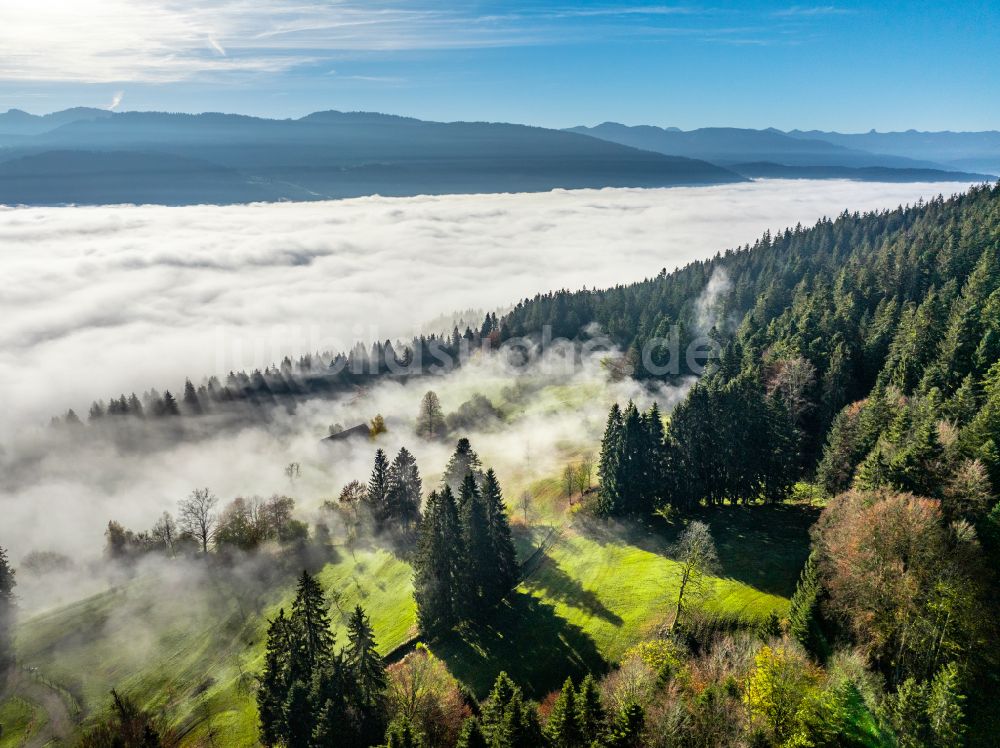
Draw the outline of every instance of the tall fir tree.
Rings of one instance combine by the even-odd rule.
[[[186,379],[183,396],[183,400],[185,411],[191,415],[201,415],[204,411],[196,390],[190,379]]]
[[[946,746],[959,746],[963,744],[966,730],[964,708],[965,696],[961,693],[959,671],[956,663],[949,663],[941,668],[935,675],[931,682],[927,702],[927,715],[934,746],[942,748]]]
[[[378,653],[373,629],[369,619],[362,607],[357,605],[351,615],[347,625],[348,643],[344,651],[344,662],[349,669],[358,688],[360,702],[364,708],[374,711],[381,706],[388,681],[385,671],[385,663]]]
[[[315,716],[310,695],[310,689],[305,680],[297,679],[291,683],[284,706],[284,732],[282,736],[284,745],[288,748],[310,748],[315,724]]]
[[[456,447],[445,469],[442,482],[449,487],[454,495],[459,495],[462,484],[467,475],[472,475],[479,485],[484,477],[480,459],[476,452],[472,449],[470,441],[463,437],[458,440]]]
[[[577,714],[576,690],[571,678],[567,678],[554,704],[544,731],[548,744],[553,748],[581,748],[583,741]]]
[[[505,720],[512,700],[520,694],[520,690],[504,670],[503,671],[498,674],[490,693],[482,706],[481,720],[484,733],[491,746],[502,745],[506,737],[505,730]]]
[[[623,426],[621,409],[615,402],[610,409],[601,446],[601,450],[598,471],[601,483],[598,506],[599,513],[606,516],[620,513],[622,505],[622,494],[625,487],[620,485],[619,479],[622,444],[622,434]]]
[[[403,717],[394,721],[387,730],[384,748],[425,748],[426,743],[422,736],[414,727],[412,723],[409,719]]]
[[[645,416],[646,422],[648,446],[647,457],[649,464],[648,469],[647,487],[650,504],[654,503],[665,494],[664,455],[665,432],[662,415],[658,403],[654,401]]]
[[[619,458],[620,513],[628,515],[640,514],[652,508],[648,493],[649,483],[649,447],[646,421],[633,402],[629,401],[623,413],[622,422],[622,433]]]
[[[5,674],[9,668],[13,666],[15,659],[13,634],[15,619],[15,602],[14,589],[16,585],[15,572],[9,562],[7,554],[4,548],[0,546],[0,675]]]
[[[481,720],[483,732],[491,748],[536,748],[544,743],[544,739],[535,709],[525,702],[522,691],[503,670],[498,676],[488,697],[482,706]]]
[[[400,522],[407,531],[418,518],[422,491],[422,483],[416,461],[412,454],[405,447],[400,449],[388,471],[387,490],[386,494],[387,514]]]
[[[809,653],[822,661],[829,655],[829,646],[821,626],[820,617],[820,605],[822,589],[815,551],[808,558],[805,566],[802,571],[790,604],[789,617],[789,634]]]
[[[414,596],[417,604],[418,624],[425,636],[435,636],[444,633],[458,622],[457,598],[460,594],[458,586],[464,575],[461,565],[464,554],[462,534],[460,528],[456,503],[450,488],[446,486],[440,491],[432,492],[427,499],[419,533],[414,564]]]
[[[458,506],[458,514],[461,527],[463,558],[459,566],[463,577],[457,586],[459,616],[464,619],[479,617],[485,612],[486,593],[493,581],[495,572],[491,540],[489,536],[484,502],[475,477],[471,473],[466,475],[461,485]]]
[[[344,652],[330,657],[324,667],[313,676],[310,697],[313,713],[312,746],[338,745],[347,748],[366,748],[381,738],[384,731],[384,723],[380,713],[372,714],[361,702],[360,689],[354,671],[345,661]]]
[[[631,703],[626,705],[613,721],[605,741],[606,748],[640,748],[642,744],[642,735],[645,722],[645,711],[639,703]]]
[[[292,647],[292,627],[282,608],[278,615],[269,625],[265,653],[265,665],[263,674],[259,677],[259,685],[256,696],[259,716],[259,734],[261,742],[266,746],[276,745],[283,737],[286,731],[286,725],[284,715],[284,705],[288,697],[290,661],[289,654]]]
[[[488,743],[479,720],[474,717],[470,717],[465,720],[455,748],[492,748],[492,746]]]
[[[507,595],[517,582],[519,575],[519,569],[508,517],[499,481],[494,470],[490,468],[486,474],[482,489],[485,517],[491,549],[492,572],[485,581],[488,599],[492,602],[498,601]]]
[[[379,448],[375,452],[373,467],[367,490],[366,499],[373,517],[377,525],[384,523],[389,517],[389,461],[383,449]]]
[[[601,740],[606,716],[598,684],[593,675],[588,673],[582,682],[579,689],[576,702],[576,716],[579,727],[579,731],[584,745],[589,746]]]
[[[296,596],[293,602],[290,620],[294,645],[290,662],[291,678],[310,682],[314,673],[318,672],[332,657],[335,638],[331,630],[327,607],[323,591],[316,579],[304,569],[298,580]]]
[[[171,394],[169,390],[165,390],[163,395],[157,415],[166,416],[176,416],[180,415],[180,409],[175,397]]]

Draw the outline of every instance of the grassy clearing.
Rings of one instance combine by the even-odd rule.
[[[110,688],[118,688],[147,708],[164,710],[173,724],[186,733],[187,742],[198,744],[213,734],[225,737],[225,745],[256,745],[256,712],[253,696],[253,675],[261,670],[267,621],[281,606],[289,607],[294,596],[294,569],[272,578],[272,588],[266,593],[249,592],[250,587],[231,584],[225,569],[198,584],[143,579],[26,622],[20,629],[17,645],[22,664],[38,667],[46,676],[67,687],[91,715],[106,709]],[[317,575],[331,599],[331,616],[341,644],[345,641],[344,618],[357,603],[369,610],[382,651],[390,650],[414,634],[415,620],[410,566],[383,549],[359,549],[321,567]]]
[[[197,585],[186,581],[140,580],[32,620],[21,627],[18,644],[22,662],[69,689],[90,715],[106,708],[110,688],[120,688],[146,707],[162,709],[192,745],[223,736],[226,745],[255,745],[256,719],[252,677],[262,669],[267,620],[291,605],[299,565],[287,564],[287,569],[271,572],[262,592],[256,582],[235,581],[232,572],[221,568]],[[484,696],[499,670],[506,670],[539,697],[559,685],[566,676],[604,670],[630,646],[651,634],[668,619],[676,590],[677,566],[665,553],[681,527],[670,525],[631,527],[578,520],[568,526],[554,522],[516,527],[515,539],[521,559],[529,562],[529,576],[509,601],[476,631],[458,634],[432,648],[476,695]],[[806,506],[727,507],[704,513],[718,544],[723,568],[704,604],[710,614],[752,621],[775,611],[782,616],[808,550],[808,528],[816,511]],[[340,644],[345,643],[344,622],[355,605],[361,604],[372,618],[381,651],[386,654],[415,635],[416,612],[412,596],[412,571],[408,564],[385,549],[361,548],[314,567],[329,600],[331,617]],[[538,495],[555,509],[559,486],[546,484]]]
[[[507,670],[519,683],[532,684],[533,695],[540,696],[559,686],[568,674],[578,677],[588,670],[600,672],[619,659],[626,648],[651,635],[668,620],[677,594],[678,566],[665,554],[681,527],[628,527],[590,522],[565,529],[531,561],[530,575],[512,598],[483,626],[454,636],[434,647],[456,676],[482,697],[500,670]],[[754,623],[772,612],[785,616],[789,598],[808,552],[808,528],[816,514],[809,506],[726,507],[706,513],[702,518],[710,523],[719,549],[722,573],[712,580],[702,607],[709,615]],[[548,527],[535,527],[530,542],[522,537],[519,549],[532,545],[537,548],[548,535]]]
[[[0,702],[0,748],[14,748],[22,745],[46,726],[46,714],[44,710],[29,700],[17,697],[12,697]]]

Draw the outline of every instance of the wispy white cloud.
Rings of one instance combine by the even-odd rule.
[[[478,26],[472,17],[458,11],[370,5],[352,0],[333,3],[310,2],[291,4],[278,0],[212,0],[198,4],[173,0],[39,0],[33,3],[0,3],[0,80],[52,80],[91,82],[136,81],[168,82],[199,76],[238,73],[278,72],[344,51],[439,49],[531,43],[532,36],[523,28]]]
[[[111,101],[106,108],[113,111],[118,108],[122,101],[124,96],[124,91],[118,91],[114,93]]]
[[[830,5],[824,6],[793,6],[773,12],[773,15],[779,17],[814,17],[823,16],[846,15],[853,14],[853,10]]]
[[[708,9],[692,6],[642,5],[637,6],[576,8],[553,11],[547,14],[551,17],[594,17],[647,15],[651,16],[674,15],[699,15],[713,12]]]
[[[339,73],[335,70],[329,70],[326,75],[334,76],[340,80],[349,81],[355,81],[367,83],[396,84],[405,83],[407,79],[400,76],[389,76],[361,74],[343,74]]]
[[[520,46],[630,37],[636,26],[655,27],[661,35],[675,33],[712,43],[720,36],[718,18],[744,15],[707,7],[665,4],[580,7],[523,7],[507,12],[492,7],[395,0],[376,5],[359,0],[287,2],[283,0],[208,0],[199,4],[181,0],[38,0],[0,3],[0,80],[95,82],[169,82],[199,77],[274,74],[347,54]],[[834,7],[795,7],[778,12],[789,17],[835,13]],[[676,28],[667,28],[668,19],[677,19]]]

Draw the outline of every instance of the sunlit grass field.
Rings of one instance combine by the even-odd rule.
[[[256,742],[255,675],[261,670],[267,622],[282,606],[289,607],[294,596],[294,571],[290,568],[269,592],[259,595],[226,583],[222,569],[217,580],[192,587],[171,585],[167,591],[153,579],[143,579],[22,624],[17,644],[22,665],[39,668],[47,677],[68,688],[88,713],[98,713],[108,704],[110,688],[119,689],[147,708],[162,709],[192,744],[214,732],[229,745],[251,745]],[[321,567],[318,576],[329,596],[332,623],[342,645],[347,614],[359,603],[370,613],[382,652],[387,652],[414,635],[415,614],[410,566],[383,549],[359,549]]]
[[[537,698],[561,685],[566,676],[607,670],[632,645],[653,635],[671,620],[678,587],[678,564],[666,555],[680,530],[679,526],[634,527],[577,522],[552,531],[550,526],[534,526],[530,533],[535,548],[545,544],[529,561],[528,576],[508,602],[486,624],[435,645],[434,650],[478,697],[485,695],[500,669],[507,671]],[[755,623],[773,613],[785,617],[789,599],[808,553],[808,528],[816,514],[811,508],[797,505],[748,507],[724,507],[701,517],[711,525],[721,559],[720,575],[709,580],[699,606],[706,616]]]
[[[23,744],[25,738],[29,738],[35,735],[44,727],[46,720],[46,714],[38,705],[26,699],[18,697],[12,697],[0,702],[0,725],[3,729],[0,733],[0,748],[14,748]]]
[[[298,568],[289,562],[284,570],[272,573],[263,593],[248,580],[233,582],[220,567],[198,584],[162,583],[146,578],[23,623],[17,640],[21,661],[67,689],[90,716],[106,708],[111,687],[121,690],[146,707],[162,710],[192,745],[213,736],[226,745],[253,745],[256,741],[255,675],[262,669],[267,620],[291,605]],[[510,599],[474,632],[460,632],[430,647],[475,695],[484,696],[500,670],[506,670],[536,698],[559,686],[566,676],[608,670],[629,646],[653,634],[670,619],[677,592],[677,564],[667,555],[681,525],[624,526],[564,515],[561,522],[553,519],[560,504],[557,480],[532,488],[546,519],[515,527],[516,542],[527,576]],[[708,583],[701,605],[706,614],[727,619],[758,620],[774,612],[783,616],[808,549],[808,529],[816,510],[804,504],[750,507],[724,507],[704,514],[719,548],[721,569]],[[398,555],[383,548],[361,547],[354,550],[342,548],[314,567],[327,596],[338,643],[344,644],[346,615],[359,603],[370,614],[381,651],[386,654],[416,637],[411,566]]]

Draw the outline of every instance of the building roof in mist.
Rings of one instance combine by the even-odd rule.
[[[363,423],[350,428],[325,437],[322,441],[327,442],[335,442],[362,436],[366,438],[370,436],[369,427]]]

